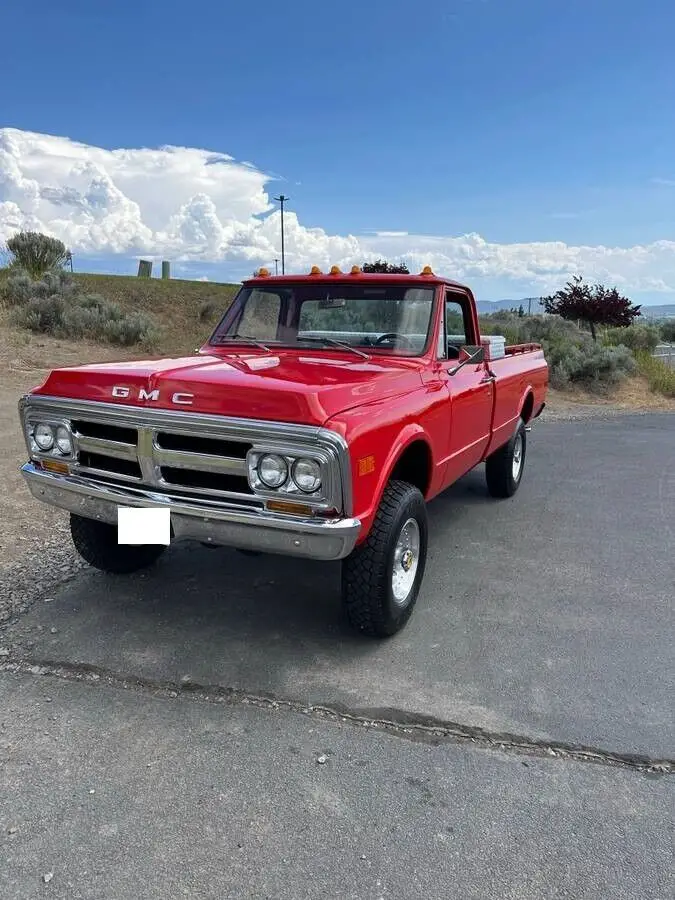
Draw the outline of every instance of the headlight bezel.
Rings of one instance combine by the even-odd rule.
[[[66,461],[74,461],[77,453],[72,425],[69,419],[36,413],[27,415],[24,421],[24,436],[31,459],[58,459]],[[40,426],[45,426],[51,429],[53,441],[49,447],[42,447],[36,442],[35,431]],[[69,451],[65,452],[59,445],[58,431],[65,431],[69,439]]]
[[[246,456],[249,486],[256,495],[266,499],[285,497],[296,497],[321,507],[326,506],[332,486],[330,479],[330,460],[319,450],[312,448],[301,448],[291,451],[285,448],[270,446],[254,446]],[[287,473],[285,480],[277,487],[270,487],[260,477],[259,465],[262,459],[270,456],[280,457],[285,461]],[[298,461],[308,461],[317,466],[319,473],[319,481],[312,491],[303,490],[294,480],[293,473]]]

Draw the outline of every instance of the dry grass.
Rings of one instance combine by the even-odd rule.
[[[656,394],[669,399],[675,400],[675,370],[662,360],[656,358],[645,352],[637,352],[636,356],[640,373],[646,381],[652,394]]]
[[[662,396],[651,391],[647,380],[642,374],[624,380],[607,395],[590,394],[578,388],[563,391],[550,389],[546,407],[552,410],[566,411],[581,407],[597,407],[618,410],[633,411],[675,411],[675,399]]]

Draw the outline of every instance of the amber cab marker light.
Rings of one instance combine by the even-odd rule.
[[[330,272],[331,275],[338,275],[342,274],[340,269],[339,266],[335,265],[331,267]]]
[[[320,268],[315,265],[311,267],[310,275],[320,275],[322,274]]]
[[[359,266],[355,265],[351,268],[351,275],[357,275],[361,274],[361,270]]]
[[[428,265],[423,268],[423,269],[420,274],[420,275],[425,276],[433,276],[434,274],[432,268]]]
[[[259,269],[257,273],[257,277],[269,277],[270,274],[268,269],[267,269],[263,267]]]

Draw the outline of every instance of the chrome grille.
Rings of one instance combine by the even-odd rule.
[[[75,459],[69,462],[71,474],[85,480],[115,486],[127,493],[188,499],[204,507],[230,507],[265,508],[268,501],[279,496],[276,492],[249,488],[246,458],[250,450],[260,453],[270,452],[293,456],[307,455],[317,460],[322,468],[322,487],[320,496],[303,496],[302,500],[320,512],[352,514],[351,469],[347,444],[337,432],[324,427],[169,410],[28,394],[18,404],[25,426],[44,417],[68,422],[73,432]],[[33,458],[40,460],[43,454],[32,452],[27,430],[26,443]]]
[[[247,478],[246,454],[251,448],[251,442],[225,439],[157,429],[151,426],[122,427],[87,419],[72,420],[77,452],[77,461],[72,471],[88,476],[101,477],[179,491],[228,495],[252,495]]]

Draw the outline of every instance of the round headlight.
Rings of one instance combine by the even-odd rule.
[[[72,443],[70,433],[68,429],[62,425],[57,427],[56,434],[56,446],[61,453],[65,455],[70,455],[72,451]]]
[[[313,493],[321,487],[321,469],[319,463],[314,460],[305,458],[296,460],[293,466],[292,471],[292,478],[294,482],[300,490],[306,493]]]
[[[54,445],[54,433],[52,428],[49,424],[40,423],[35,427],[33,437],[36,444],[41,451],[49,451]]]
[[[267,487],[273,489],[279,488],[286,482],[288,475],[288,467],[284,458],[276,454],[265,454],[260,457],[258,464],[258,475],[262,483]]]

